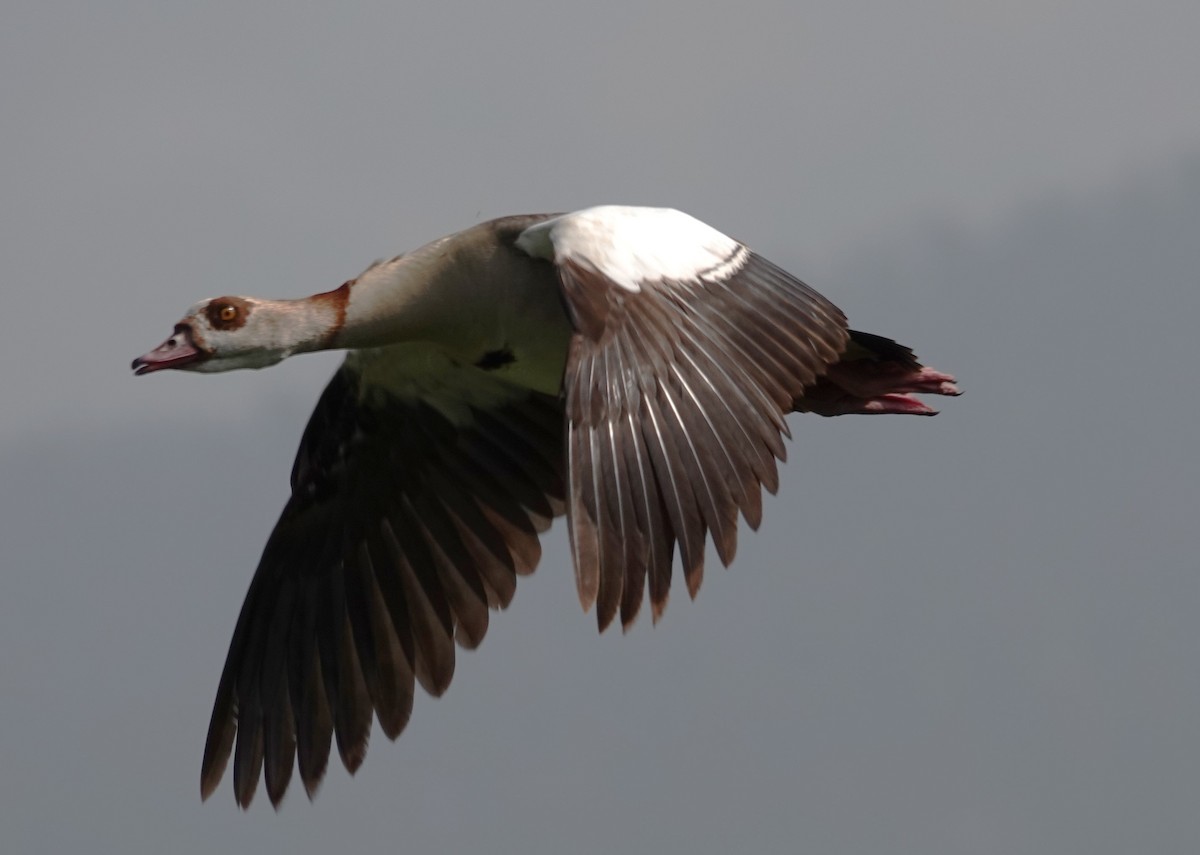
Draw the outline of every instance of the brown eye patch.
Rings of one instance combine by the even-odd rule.
[[[212,328],[220,330],[234,330],[243,326],[250,311],[250,306],[246,301],[235,297],[221,297],[211,301],[205,309],[207,319]]]

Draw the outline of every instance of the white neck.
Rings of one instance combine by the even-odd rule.
[[[285,358],[294,354],[327,349],[338,346],[331,341],[337,333],[341,313],[338,306],[323,293],[306,298],[290,300],[276,300],[256,299],[259,328],[256,332],[256,337]]]

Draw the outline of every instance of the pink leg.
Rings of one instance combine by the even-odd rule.
[[[890,414],[936,415],[937,411],[915,398],[910,393],[955,396],[961,394],[953,376],[915,362],[910,365],[899,361],[862,358],[837,363],[793,404],[795,410],[829,416],[855,413],[868,414]]]

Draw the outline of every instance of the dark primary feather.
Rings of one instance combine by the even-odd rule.
[[[454,642],[474,648],[486,633],[489,607],[506,606],[515,591],[515,576],[533,571],[540,556],[539,534],[563,507],[562,404],[556,397],[530,392],[506,407],[490,412],[471,410],[473,424],[456,427],[436,407],[380,394],[361,399],[357,373],[346,366],[331,379],[304,433],[292,472],[292,494],[266,546],[238,620],[218,689],[202,764],[202,795],[211,795],[233,753],[235,798],[243,806],[250,802],[263,769],[271,802],[279,804],[297,759],[304,787],[311,796],[324,774],[332,741],[350,772],[363,760],[373,715],[391,739],[402,731],[413,708],[414,680],[435,696],[446,689],[454,671]]]
[[[727,566],[734,558],[739,512],[756,528],[761,518],[761,488],[777,489],[776,459],[784,460],[785,413],[843,352],[848,338],[844,316],[836,307],[785,271],[750,253],[744,264],[728,278],[710,282],[643,282],[638,292],[623,288],[588,266],[568,260],[558,263],[563,289],[575,328],[564,383],[567,418],[569,524],[580,597],[586,609],[594,602],[602,630],[619,612],[626,627],[638,613],[647,577],[654,618],[665,608],[674,549],[677,544],[689,593],[694,596],[702,581],[705,541],[710,534],[719,558]]]

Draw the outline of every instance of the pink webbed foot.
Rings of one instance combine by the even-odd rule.
[[[921,394],[956,396],[961,394],[953,376],[920,364],[908,349],[880,337],[852,332],[852,342],[842,360],[834,365],[794,403],[794,410],[829,416],[857,413],[862,414],[890,414],[935,415],[938,411],[910,395]]]

